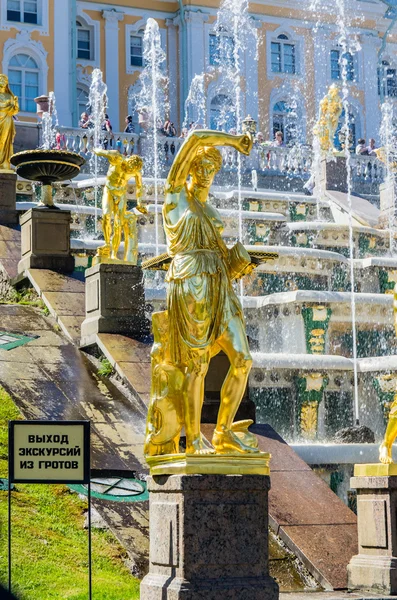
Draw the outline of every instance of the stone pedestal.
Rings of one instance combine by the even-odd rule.
[[[18,224],[18,214],[16,210],[16,185],[17,175],[12,172],[0,172],[0,224]]]
[[[149,321],[145,316],[145,300],[142,269],[137,266],[125,264],[110,264],[100,263],[86,270],[86,316],[81,328],[81,345],[85,346],[94,343],[96,334],[101,333],[109,333],[129,335],[135,337],[140,337],[149,333],[150,329]]]
[[[338,156],[333,160],[328,160],[325,158],[321,159],[320,172],[320,188],[322,195],[327,190],[334,190],[346,193],[348,192],[346,158],[343,156]]]
[[[357,509],[359,553],[352,558],[348,566],[348,586],[350,590],[360,589],[390,595],[397,595],[397,475],[387,476],[356,476],[351,479],[351,487],[357,489]],[[359,473],[358,467],[368,467],[373,465],[356,465],[355,476]],[[376,465],[388,469],[389,465]]]
[[[268,574],[268,493],[270,486],[270,477],[260,475],[172,475],[149,478],[150,506],[150,571],[141,584],[140,600],[276,600],[278,596],[278,585]]]
[[[391,226],[393,227],[395,223],[395,218],[396,208],[395,204],[396,198],[396,193],[394,180],[390,180],[380,184],[379,188],[380,196],[380,210],[379,225],[383,228],[388,228]]]
[[[32,208],[20,217],[21,231],[21,259],[18,265],[18,272],[21,273],[30,268],[46,269],[63,272],[71,272],[74,268],[74,260],[70,252],[70,234],[71,212],[66,210],[42,208]]]

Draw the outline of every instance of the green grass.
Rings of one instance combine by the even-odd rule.
[[[100,376],[106,377],[110,377],[110,376],[113,372],[113,367],[109,360],[107,358],[103,357],[100,359],[101,365],[97,371]]]
[[[18,485],[12,495],[13,590],[21,600],[86,600],[88,596],[88,532],[83,529],[84,513],[87,503],[63,485]],[[93,600],[137,600],[139,596],[139,581],[131,576],[124,563],[126,553],[109,531],[92,530],[93,554]],[[8,420],[20,419],[21,417],[10,396],[0,387],[0,478],[7,478],[7,452]],[[7,579],[7,492],[0,492],[0,579],[5,586]]]

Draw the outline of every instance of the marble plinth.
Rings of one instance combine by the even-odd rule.
[[[276,600],[278,596],[278,584],[269,576],[268,565],[268,493],[271,479],[267,476],[255,475],[169,475],[149,478],[148,485],[150,496],[150,571],[141,584],[141,600],[259,600]]]
[[[357,555],[353,556],[348,566],[348,587],[352,590],[361,589],[385,595],[397,595],[397,474],[389,475],[390,472],[397,473],[394,465],[375,465],[355,465],[355,475],[351,480],[351,487],[357,489],[357,507],[359,551]]]
[[[16,183],[17,177],[15,173],[10,171],[11,172],[0,171],[0,224],[18,224],[18,214],[16,210]]]
[[[126,264],[108,264],[100,263],[86,270],[86,317],[82,324],[81,331],[81,344],[85,346],[94,343],[97,333],[105,333],[122,334],[134,337],[140,337],[149,333],[149,322],[145,315],[145,300],[142,269],[137,266]]]
[[[328,160],[325,158],[321,159],[320,189],[323,194],[327,190],[336,190],[347,193],[347,175],[346,158],[343,156],[335,156],[333,160]]]
[[[71,215],[70,211],[57,209],[43,208],[32,208],[20,217],[21,231],[21,259],[18,265],[18,272],[22,273],[28,269],[46,269],[64,272],[71,272],[74,268],[74,260],[70,252],[70,231]]]

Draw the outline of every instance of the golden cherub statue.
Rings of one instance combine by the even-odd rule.
[[[143,194],[142,175],[143,161],[138,155],[124,156],[115,150],[106,150],[98,148],[93,150],[97,156],[105,157],[110,162],[102,199],[102,223],[105,245],[99,248],[93,262],[119,262],[118,253],[123,232],[125,244],[123,262],[136,265],[138,254],[137,223],[137,217],[133,211],[127,213],[127,187],[129,179],[134,175],[136,184],[137,210],[144,213],[148,210],[142,205],[141,200]]]
[[[319,118],[313,129],[313,133],[319,140],[321,152],[324,154],[330,154],[335,152],[336,150],[334,146],[334,138],[342,112],[343,106],[338,87],[334,84],[332,84],[329,89],[327,94],[320,102],[320,107]]]
[[[382,444],[380,445],[379,454],[379,459],[381,463],[388,464],[392,463],[392,447],[397,435],[397,390],[391,405],[386,430]],[[394,317],[394,323],[396,334],[397,336],[397,283],[394,289],[394,301],[393,305]]]
[[[240,242],[229,250],[222,238],[223,224],[219,213],[208,201],[209,189],[222,164],[222,157],[216,146],[229,146],[246,155],[250,153],[253,143],[250,134],[234,135],[216,131],[196,130],[189,135],[177,154],[166,182],[163,218],[169,256],[171,260],[167,275],[167,311],[153,314],[152,385],[144,452],[147,458],[178,453],[180,433],[184,425],[186,436],[186,456],[231,455],[259,455],[256,438],[247,430],[252,421],[233,423],[244,393],[252,363],[241,305],[232,286],[232,280],[251,270],[251,258]],[[222,350],[230,360],[230,368],[222,387],[219,413],[211,444],[204,439],[201,433],[201,412],[204,399],[204,381],[211,358]]]
[[[10,171],[10,158],[13,153],[13,139],[14,141],[16,131],[14,121],[14,117],[19,111],[18,98],[12,92],[9,86],[8,78],[5,74],[0,74],[0,171]]]

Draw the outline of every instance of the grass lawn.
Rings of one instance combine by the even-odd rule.
[[[63,485],[18,485],[12,495],[13,592],[22,600],[86,600],[88,596],[88,532],[83,529],[84,513],[87,503]],[[123,561],[127,554],[109,531],[92,530],[93,556],[93,600],[135,600],[139,598],[139,581],[131,576]],[[8,421],[22,418],[9,395],[0,387],[0,478],[7,478],[7,451]],[[7,492],[0,491],[0,578],[3,585],[7,586]]]

